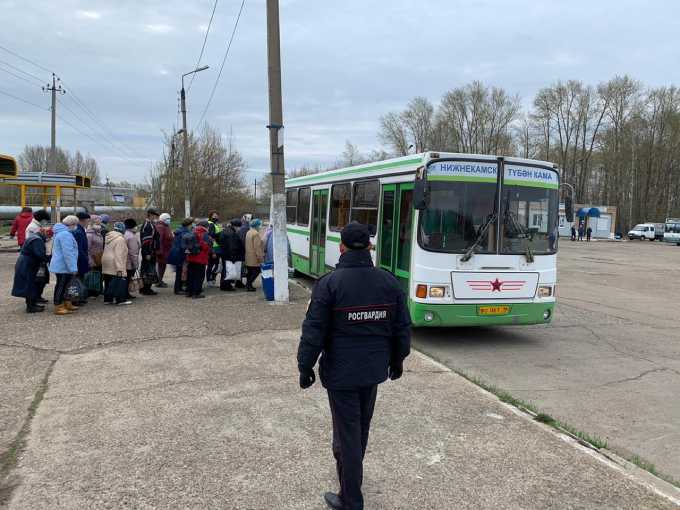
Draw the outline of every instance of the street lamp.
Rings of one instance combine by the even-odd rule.
[[[188,135],[187,128],[186,105],[186,95],[184,85],[184,78],[189,75],[209,69],[209,65],[206,65],[195,69],[187,73],[182,74],[181,79],[182,88],[181,89],[181,107],[183,123],[183,129],[179,132],[183,132],[183,147],[182,162],[185,191],[185,218],[191,217],[191,201],[190,182],[188,164]]]

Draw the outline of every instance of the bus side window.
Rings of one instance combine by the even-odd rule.
[[[297,206],[298,192],[297,188],[292,190],[288,190],[286,194],[286,215],[288,224],[295,224],[297,215]]]
[[[371,235],[375,235],[377,230],[378,209],[379,195],[379,181],[375,181],[359,182],[354,184],[352,202],[351,221],[356,221],[368,226]]]
[[[310,206],[310,201],[311,189],[307,187],[308,188],[300,188],[299,193],[298,199],[297,220],[297,224],[303,226],[309,226]]]
[[[332,185],[331,193],[330,216],[329,227],[331,231],[340,231],[349,223],[350,209],[351,185],[347,183]]]

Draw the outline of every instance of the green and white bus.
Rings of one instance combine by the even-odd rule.
[[[293,268],[316,279],[332,269],[339,260],[340,231],[348,222],[357,221],[368,225],[372,235],[374,263],[396,275],[407,294],[412,321],[415,326],[468,326],[545,324],[552,319],[556,292],[556,262],[558,243],[559,173],[553,164],[543,161],[478,155],[428,152],[421,154],[290,179],[286,180],[287,206],[287,230],[291,247]]]

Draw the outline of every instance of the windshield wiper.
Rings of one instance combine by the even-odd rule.
[[[508,226],[508,219],[511,220],[512,227],[516,233],[516,237],[527,239],[528,241],[525,247],[524,255],[528,263],[534,263],[534,256],[532,248],[531,250],[531,245],[533,238],[531,231],[522,225],[520,223],[512,212],[506,211],[503,225]]]
[[[498,214],[494,212],[481,227],[478,235],[474,242],[466,251],[464,255],[459,259],[463,262],[466,262],[470,260],[473,254],[475,249],[479,244],[482,240],[487,232],[491,224],[495,221],[498,216]]]

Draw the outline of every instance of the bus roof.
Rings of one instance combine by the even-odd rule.
[[[285,179],[286,187],[293,187],[348,180],[352,178],[379,177],[384,175],[401,174],[407,174],[415,171],[425,161],[437,154],[439,158],[463,158],[477,160],[497,161],[497,156],[489,155],[437,152],[428,152],[343,168],[335,169],[320,173]],[[511,157],[506,157],[504,161],[516,164],[524,164],[544,166],[550,168],[556,168],[555,164],[545,161]]]

